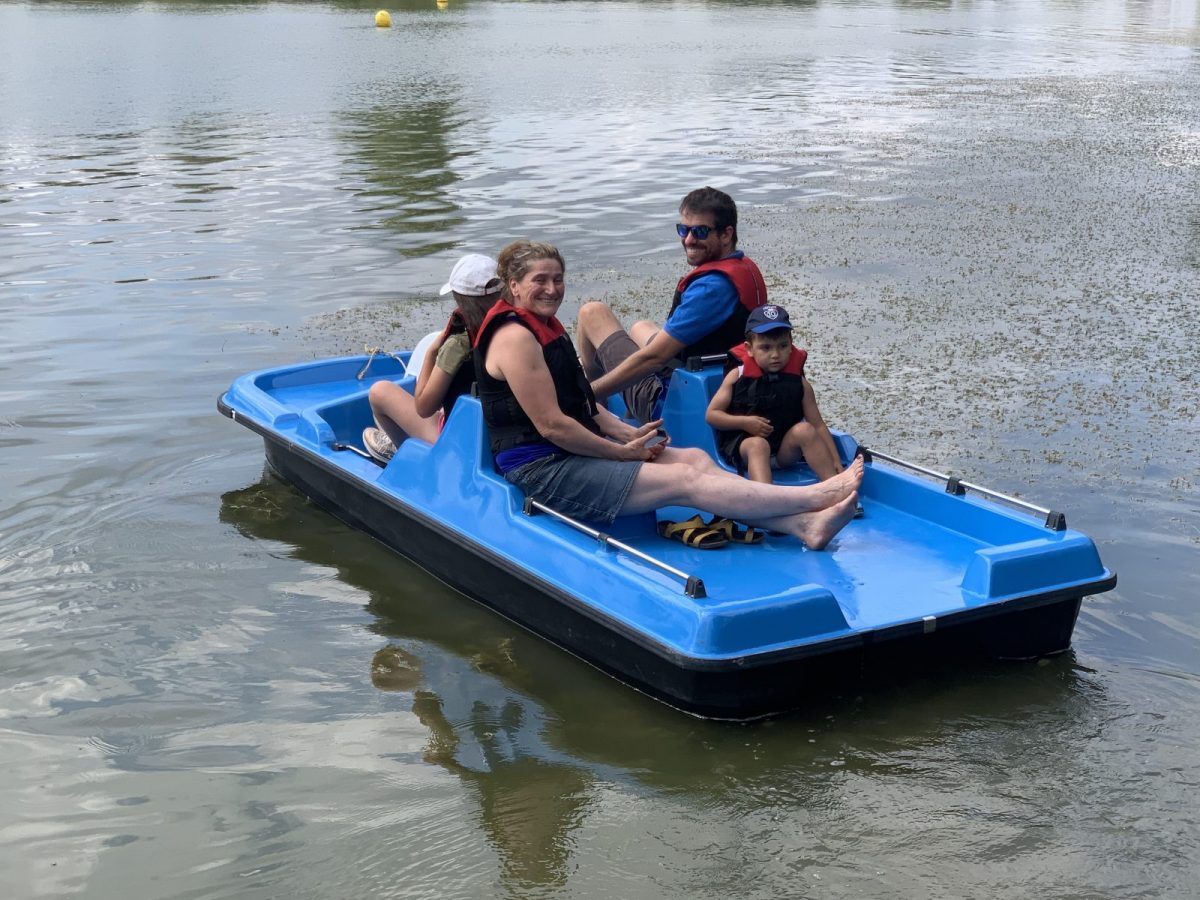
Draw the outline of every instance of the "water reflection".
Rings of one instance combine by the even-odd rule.
[[[1144,829],[1145,815],[1160,799],[1145,781],[1130,782],[1113,806],[1111,772],[1146,763],[1145,730],[1156,729],[1155,765],[1182,772],[1178,741],[1162,739],[1163,710],[1196,701],[1111,694],[1105,674],[1086,670],[1070,652],[1040,665],[996,665],[883,673],[869,684],[829,684],[828,699],[791,716],[746,727],[692,720],[621,686],[457,594],[352,529],[317,527],[313,517],[326,517],[289,486],[270,476],[222,497],[220,519],[255,541],[282,544],[286,556],[317,565],[365,596],[383,646],[362,649],[362,678],[403,700],[428,733],[418,758],[456,776],[474,800],[473,816],[500,858],[505,886],[517,896],[533,885],[562,886],[583,843],[607,823],[637,816],[629,826],[640,839],[639,864],[654,858],[667,884],[694,878],[720,885],[730,873],[728,857],[708,858],[706,848],[720,847],[747,865],[772,867],[776,861],[836,858],[871,867],[882,857],[898,860],[897,874],[912,879],[926,864],[895,853],[918,835],[932,847],[969,843],[973,860],[1035,860],[1042,880],[1075,877],[1102,893],[1118,876],[1092,866],[1085,875],[1055,860],[1077,859],[1080,846],[1095,860],[1128,851],[1123,828]],[[942,864],[952,880],[971,883],[973,864]]]
[[[423,759],[459,777],[477,799],[482,827],[503,861],[505,881],[520,884],[565,884],[569,856],[574,843],[572,836],[589,802],[593,779],[582,767],[543,757],[537,734],[540,716],[532,722],[525,703],[509,695],[492,704],[476,696],[458,709],[447,709],[447,699],[425,686],[420,657],[391,644],[377,651],[372,661],[371,682],[381,690],[412,692],[412,712],[431,733]]]
[[[425,256],[455,246],[455,241],[445,236],[453,234],[464,221],[450,191],[458,180],[451,166],[455,153],[451,148],[455,140],[457,104],[451,99],[413,101],[398,91],[370,105],[342,113],[340,134],[348,153],[348,169],[362,183],[353,190],[358,202],[356,217],[376,224],[371,226],[395,231],[401,238],[398,251],[405,257]]]
[[[375,629],[390,640],[370,658],[370,681],[378,690],[411,695],[411,711],[430,733],[421,758],[458,777],[478,804],[477,813],[482,830],[501,858],[504,880],[512,886],[564,884],[576,830],[590,802],[596,773],[546,741],[549,720],[542,706],[508,683],[518,667],[514,642],[505,625],[392,555],[383,560],[390,571],[348,568],[338,548],[319,540],[305,540],[303,521],[313,510],[298,493],[269,476],[258,484],[223,495],[221,519],[258,540],[283,540],[294,547],[296,557],[339,569],[342,578],[371,592],[371,610],[393,605],[391,614],[377,622]],[[404,599],[400,610],[391,603],[398,594]]]
[[[616,771],[637,772],[640,780],[709,792],[712,760],[701,749],[734,754],[736,780],[770,777],[779,752],[794,766],[819,760],[800,751],[790,741],[818,723],[875,716],[925,718],[913,709],[929,703],[935,715],[953,719],[961,713],[1004,716],[1016,705],[1064,711],[1082,698],[1089,703],[1103,688],[1068,653],[1042,664],[941,665],[936,661],[906,663],[905,670],[866,671],[833,685],[798,714],[755,725],[738,726],[693,719],[633,691],[454,592],[402,558],[347,529],[347,541],[364,540],[370,549],[353,555],[312,531],[311,516],[325,516],[289,485],[268,474],[256,484],[223,495],[220,517],[249,538],[285,542],[290,556],[336,570],[340,579],[367,592],[367,609],[376,617],[370,628],[388,641],[370,660],[371,681],[379,690],[429,692],[435,699],[419,704],[433,735],[430,759],[443,764],[449,746],[457,765],[487,769],[487,760],[501,758],[477,740],[468,747],[461,743],[467,732],[507,742],[506,757],[532,756],[568,764],[584,759]],[[939,727],[924,735],[924,726],[896,738],[936,744],[945,736]],[[747,737],[771,750],[766,759],[744,756]],[[453,733],[445,732],[432,706],[445,711]]]

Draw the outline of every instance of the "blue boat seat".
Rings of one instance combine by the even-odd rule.
[[[332,431],[332,437],[334,441],[355,444],[360,444],[362,430],[373,422],[368,397],[368,388],[364,387],[362,392],[330,404],[319,407],[315,411],[316,415],[327,424]]]
[[[471,494],[487,493],[498,502],[501,496],[512,515],[522,515],[524,494],[495,470],[481,407],[477,397],[464,396],[457,401],[437,442],[432,445],[416,439],[410,439],[401,444],[395,456],[380,476],[380,482],[403,487],[410,494],[418,490],[435,494],[439,490],[453,489]],[[643,535],[654,530],[656,521],[654,513],[620,516],[613,524],[601,529],[615,537]],[[439,453],[437,449],[444,445],[456,447],[457,453]]]
[[[672,444],[679,447],[695,447],[703,450],[722,465],[729,469],[719,457],[715,430],[705,421],[703,412],[720,385],[725,373],[720,366],[710,366],[692,373],[680,367],[674,371],[663,408],[663,426],[671,436]]]
[[[693,373],[681,368],[674,371],[663,411],[664,427],[671,436],[673,445],[681,447],[698,447],[706,452],[723,467],[733,470],[720,456],[718,450],[717,430],[707,423],[702,415],[696,416],[695,409],[705,410],[724,378],[724,370],[719,366],[711,366]],[[857,451],[858,444],[850,434],[831,429],[843,465],[849,464]],[[802,483],[813,481],[815,477],[807,466],[801,464],[788,472],[797,474],[797,478],[783,477],[784,482],[798,481]]]

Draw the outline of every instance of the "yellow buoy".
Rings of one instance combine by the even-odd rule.
[[[379,10],[375,16],[375,26],[381,28],[386,28],[391,26],[391,18],[389,12],[386,10]]]
[[[436,0],[436,4],[438,8],[443,9],[447,8],[448,4],[448,0]]]

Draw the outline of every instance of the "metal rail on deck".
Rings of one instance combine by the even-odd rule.
[[[876,450],[860,447],[866,461],[877,459],[924,474],[944,482],[946,492],[960,496],[971,490],[993,500],[1004,502],[1045,516],[1045,527],[1058,531],[1066,530],[1067,526],[1065,514],[986,488],[914,463],[909,462]]]
[[[524,502],[523,512],[530,516],[537,512],[545,513],[565,523],[575,529],[594,538],[607,548],[619,549],[675,576],[684,581],[684,590],[687,596],[695,598],[703,598],[707,596],[703,581],[698,577],[690,575],[615,539],[606,533],[596,530],[527,497]],[[338,442],[331,445],[335,451],[350,451],[382,467],[386,465],[353,445]]]
[[[684,591],[687,596],[695,598],[703,598],[707,596],[702,579],[675,568],[614,538],[607,534],[592,528],[527,497],[524,502],[523,511],[526,515],[533,515],[537,512],[544,513],[597,540],[605,547],[619,549],[655,567],[667,572],[684,581]]]
[[[379,460],[362,450],[353,445],[339,442],[335,442],[331,446],[334,451],[350,451],[374,463],[382,469],[387,464]]]

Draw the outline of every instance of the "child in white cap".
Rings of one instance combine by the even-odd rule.
[[[470,344],[485,314],[500,296],[502,284],[496,272],[496,260],[481,254],[468,254],[457,261],[446,284],[440,290],[440,295],[453,294],[457,305],[442,334],[429,348],[412,394],[390,380],[379,381],[370,388],[369,401],[377,427],[367,427],[362,434],[364,446],[373,457],[385,464],[394,455],[397,445],[412,436],[433,444],[458,397],[470,391],[475,375]]]

